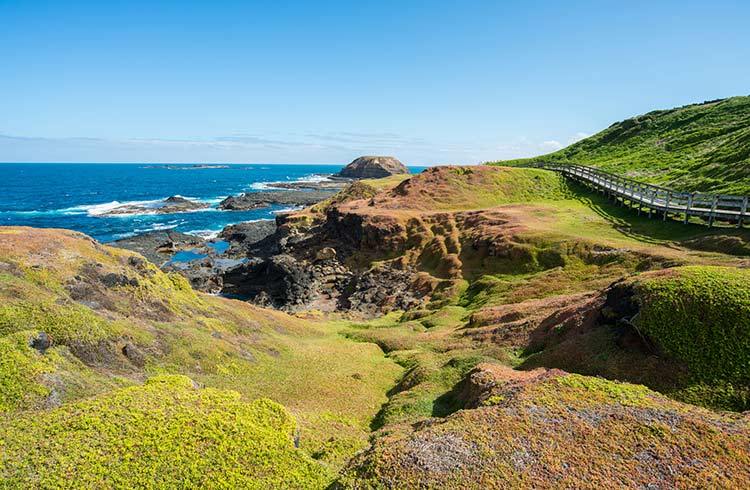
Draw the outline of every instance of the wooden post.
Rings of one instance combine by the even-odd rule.
[[[748,206],[748,200],[749,200],[748,196],[745,196],[742,203],[742,206],[740,214],[738,221],[738,228],[740,228],[743,226],[744,218],[746,214]]]
[[[643,205],[643,197],[642,186],[639,185],[638,188],[638,198],[637,196],[638,202],[638,214],[640,217],[642,209]]]
[[[657,193],[657,189],[654,189],[651,194],[651,195],[650,199],[651,203],[649,207],[649,219],[651,219],[652,215],[655,210],[655,201]]]
[[[667,219],[668,209],[670,205],[671,197],[671,192],[667,192],[666,194],[667,196],[665,200],[665,203],[663,215],[663,221],[665,221],[665,223]]]
[[[712,226],[716,210],[719,198],[719,196],[718,195],[714,195],[710,212],[709,214],[708,227],[711,228]]]
[[[688,198],[688,201],[687,206],[685,212],[684,224],[687,224],[689,219],[690,211],[691,208],[693,203],[694,193],[691,193]]]

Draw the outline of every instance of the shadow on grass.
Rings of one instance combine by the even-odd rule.
[[[750,231],[747,227],[739,228],[732,224],[715,223],[713,228],[709,229],[702,220],[694,218],[687,224],[682,223],[683,216],[675,218],[669,215],[664,222],[662,213],[653,212],[651,219],[645,208],[639,216],[637,209],[628,207],[610,199],[577,182],[573,182],[569,184],[575,200],[590,208],[601,217],[611,223],[616,230],[625,236],[642,242],[663,245],[665,241],[680,241],[709,236],[738,236],[750,241]]]

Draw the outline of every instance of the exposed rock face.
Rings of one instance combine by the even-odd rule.
[[[360,179],[381,178],[398,174],[409,174],[410,172],[408,168],[396,158],[384,156],[364,156],[356,159],[339,172],[339,176],[343,177]]]
[[[162,268],[165,272],[176,272],[187,278],[193,288],[200,291],[211,293],[217,293],[221,291],[223,282],[221,274],[214,258],[209,255],[201,259],[183,263],[168,264]]]
[[[251,257],[248,262],[225,272],[223,293],[245,298],[256,303],[289,311],[312,309],[323,311],[346,311],[357,312],[366,316],[373,316],[395,309],[409,309],[418,306],[430,288],[422,289],[415,278],[416,272],[409,267],[399,268],[387,263],[371,270],[366,266],[361,267],[351,263],[351,259],[361,253],[381,257],[403,248],[403,229],[397,222],[387,219],[377,219],[373,222],[355,214],[343,214],[336,208],[332,208],[323,222],[306,225],[295,220],[294,216],[277,218],[278,228],[274,234],[245,248]],[[223,239],[234,238],[232,231],[226,230]]]
[[[230,257],[245,257],[253,255],[268,255],[264,248],[263,241],[275,233],[277,227],[275,220],[263,220],[259,221],[243,222],[225,227],[219,235],[218,238],[231,244],[225,253]]]
[[[284,254],[274,256],[268,259],[255,259],[227,271],[224,276],[224,293],[246,297],[262,304],[269,304],[275,307],[285,309],[293,309],[310,301],[314,293],[312,286],[313,280],[311,271],[293,257]]]
[[[118,206],[102,214],[105,216],[128,215],[135,214],[169,214],[190,212],[211,207],[208,203],[195,202],[180,196],[171,196],[155,206],[127,205]]]
[[[269,192],[256,192],[244,193],[240,195],[227,197],[219,205],[219,209],[228,210],[249,210],[266,208],[272,205],[299,206],[309,206],[334,195],[331,191],[271,191]]]
[[[108,245],[136,252],[142,255],[157,266],[161,266],[171,258],[173,254],[179,251],[202,248],[206,246],[206,241],[199,237],[170,230],[164,231],[156,231],[142,234],[132,237],[121,239],[107,244]]]
[[[382,267],[357,276],[353,276],[347,287],[347,293],[342,299],[342,306],[347,309],[360,312],[370,316],[376,316],[382,312],[393,310],[401,310],[408,311],[418,307],[422,302],[423,295],[412,287],[415,279],[413,271],[406,271],[396,270],[390,267]]]

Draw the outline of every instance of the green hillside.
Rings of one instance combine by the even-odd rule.
[[[594,166],[643,181],[662,184],[678,189],[739,194],[750,194],[750,97],[742,96],[690,105],[668,110],[657,110],[619,122],[592,136],[556,152],[529,159],[501,162],[504,166],[534,161],[554,161],[575,163]]]

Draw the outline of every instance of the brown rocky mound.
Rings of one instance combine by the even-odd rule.
[[[464,379],[467,408],[443,419],[433,418],[418,424],[390,426],[375,438],[370,448],[355,458],[338,483],[339,488],[437,488],[475,489],[502,488],[747,488],[750,483],[749,451],[750,427],[747,417],[712,412],[673,401],[640,386],[572,374],[557,370],[520,373],[498,366],[480,365]]]
[[[382,178],[398,174],[409,174],[410,172],[406,166],[394,157],[382,156],[363,156],[354,160],[340,171],[338,175],[342,177],[363,179]]]

